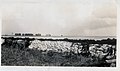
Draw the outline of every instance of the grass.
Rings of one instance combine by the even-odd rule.
[[[69,54],[65,53],[59,53],[51,51],[47,53],[43,52],[44,51],[35,50],[31,50],[25,49],[23,50],[16,48],[9,47],[5,45],[3,45],[2,48],[1,57],[2,55],[1,60],[1,65],[4,66],[99,66],[102,64],[96,60],[92,61],[94,60],[91,60],[91,57],[85,57],[81,55],[72,54],[68,53]]]

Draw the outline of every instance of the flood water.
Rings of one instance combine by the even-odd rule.
[[[71,39],[91,39],[98,40],[110,38],[111,39],[115,38],[116,40],[116,36],[15,36],[11,35],[13,36],[1,36],[4,37],[8,37],[21,38],[31,38],[44,39],[66,39],[64,38]]]

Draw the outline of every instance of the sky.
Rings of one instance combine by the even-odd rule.
[[[2,3],[2,34],[8,34],[20,32],[21,33],[28,33],[26,32],[33,33],[40,33],[44,35],[45,34],[49,34],[57,36],[59,35],[72,36],[116,36],[117,14],[116,1],[114,0],[3,0]]]

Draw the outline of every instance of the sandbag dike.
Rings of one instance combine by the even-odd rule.
[[[108,47],[112,46],[115,47],[115,45],[107,45],[109,44],[100,45],[101,49],[96,47],[99,47],[99,44],[96,43],[92,44],[92,43],[88,45],[85,43],[73,41],[63,40],[65,41],[57,40],[48,40],[28,39],[5,39],[2,45],[2,56],[1,61],[3,66],[5,65],[25,66],[91,66],[104,67],[115,66],[116,60],[115,52],[109,53],[108,52],[104,53],[100,52],[104,47]],[[87,48],[88,47],[90,48]],[[95,48],[97,49],[94,49]]]
[[[70,50],[73,50],[71,49],[76,50],[76,48],[73,49],[72,46],[73,48],[72,43],[73,42],[59,41],[45,41],[35,40],[33,41],[32,41],[28,48],[33,49],[35,49],[48,52],[49,51],[60,52],[61,53],[66,52],[70,52]]]

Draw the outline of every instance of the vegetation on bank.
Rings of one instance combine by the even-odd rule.
[[[76,54],[73,52],[65,52],[63,53],[55,52],[51,50],[47,52],[45,51],[34,49],[29,49],[28,46],[30,45],[30,41],[32,41],[35,39],[23,38],[25,39],[21,38],[22,39],[18,38],[6,38],[2,45],[1,50],[1,65],[4,66],[84,66],[84,67],[88,66],[92,67],[90,66],[99,67],[110,67],[111,65],[112,64],[107,62],[103,59],[104,60],[94,57],[90,56],[88,52],[88,54],[86,57],[85,55],[81,53],[82,54]],[[81,43],[86,42],[88,44],[92,43],[91,42],[91,40],[80,40],[82,41],[74,40],[64,39],[64,41],[70,42],[76,43],[77,42]],[[105,40],[104,40],[105,42],[104,43],[108,43],[108,41],[109,40],[110,42],[109,41],[109,45],[110,43],[111,42],[114,46],[116,44],[116,40],[115,39],[107,39],[107,41]],[[38,39],[41,41],[46,41],[51,40],[51,42],[53,41],[57,41],[59,40],[47,39]],[[100,42],[102,43],[104,42],[99,41],[97,42],[96,40],[96,43]],[[115,59],[116,56],[115,56],[111,59]],[[59,39],[61,40],[58,41],[63,41],[63,40]],[[25,41],[20,41],[20,40],[24,40]],[[113,66],[115,66],[114,64]],[[95,45],[95,42],[94,43]]]

